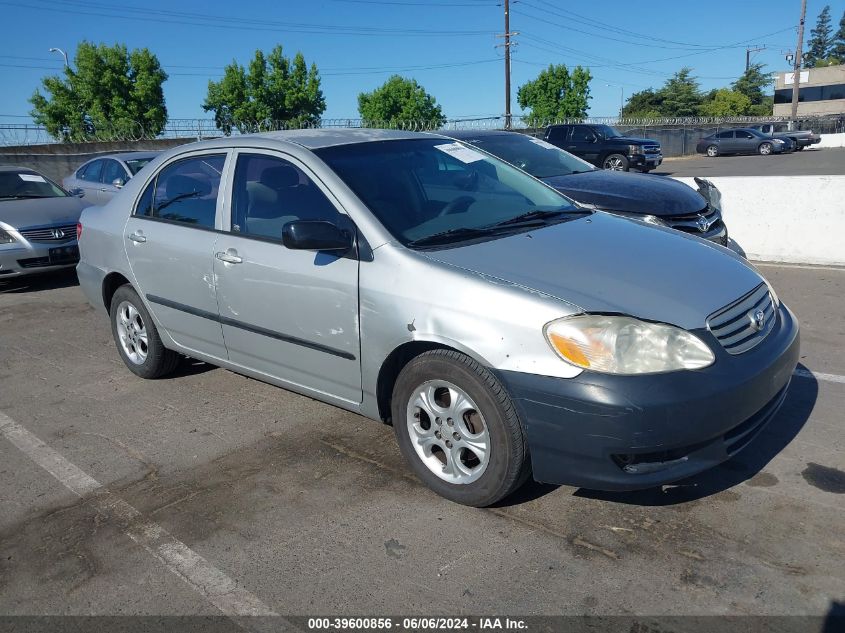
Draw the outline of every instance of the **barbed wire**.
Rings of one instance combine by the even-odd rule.
[[[6,147],[56,144],[66,142],[125,142],[164,139],[194,139],[199,140],[222,136],[226,133],[217,127],[214,119],[170,119],[163,129],[148,129],[139,122],[111,127],[102,126],[75,133],[72,138],[57,138],[43,126],[35,124],[0,123],[0,146]],[[229,135],[299,129],[379,128],[412,131],[505,129],[507,123],[504,116],[437,120],[369,120],[358,118],[336,118],[311,121],[269,121],[232,122],[228,129]],[[769,122],[788,122],[791,118],[782,116],[752,117],[748,116],[726,117],[623,118],[617,117],[591,117],[567,119],[542,119],[523,116],[511,116],[510,129],[532,132],[554,124],[569,124],[580,123],[613,125],[622,128],[655,129],[670,127],[714,128]],[[845,120],[841,117],[804,117],[804,123],[824,122],[826,128],[837,131],[845,131]]]

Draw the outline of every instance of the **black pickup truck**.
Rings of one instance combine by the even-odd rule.
[[[627,171],[631,168],[646,172],[654,169],[662,163],[662,153],[660,143],[651,139],[626,137],[609,125],[577,124],[550,125],[545,131],[543,139],[548,142],[591,163],[598,167],[618,171]]]

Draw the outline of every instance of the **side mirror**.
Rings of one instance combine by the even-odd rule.
[[[85,196],[85,193],[84,189],[80,188],[74,188],[69,191],[69,193],[73,196],[75,196],[81,198]]]
[[[125,183],[124,179],[119,177],[115,179],[110,183],[114,186],[119,189],[123,187]]]
[[[343,230],[331,222],[322,221],[297,220],[285,224],[282,231],[283,245],[292,250],[309,250],[322,251],[345,252],[351,249],[353,244],[353,237],[349,231]]]

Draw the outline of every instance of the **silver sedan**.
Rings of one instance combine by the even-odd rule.
[[[440,495],[477,507],[497,502],[528,479],[608,490],[647,488],[687,477],[725,461],[747,446],[781,407],[799,352],[798,321],[754,268],[727,249],[694,236],[581,207],[540,181],[491,155],[439,135],[377,130],[311,130],[224,138],[173,148],[154,161],[105,206],[88,208],[82,216],[80,285],[92,304],[110,319],[117,350],[128,369],[145,379],[164,376],[187,355],[392,424],[402,453],[417,476]]]
[[[31,169],[13,166],[0,166],[0,280],[32,273],[47,272],[76,265],[79,258],[76,233],[79,216],[86,203],[78,197],[73,196],[43,175]]]
[[[96,157],[84,163],[71,175],[63,179],[63,185],[66,190],[83,197],[91,204],[103,204],[107,202],[145,165],[158,155],[159,151],[136,151],[119,153]]]

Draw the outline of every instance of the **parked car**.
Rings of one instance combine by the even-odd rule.
[[[582,205],[660,226],[666,226],[716,242],[724,246],[728,244],[728,232],[722,218],[720,193],[713,183],[697,177],[698,191],[676,180],[654,175],[640,175],[602,170],[542,140],[519,133],[489,130],[485,131],[449,131],[444,134],[490,153],[533,175]]]
[[[0,280],[34,273],[47,272],[76,265],[79,255],[76,238],[77,226],[81,211],[87,205],[79,197],[73,196],[48,178],[34,170],[22,167],[0,165]]]
[[[107,205],[89,208],[82,214],[80,284],[91,303],[109,317],[118,352],[129,370],[148,379],[172,372],[182,353],[393,425],[401,451],[418,477],[443,497],[482,507],[503,498],[528,479],[610,490],[645,488],[683,478],[725,461],[749,444],[781,406],[799,353],[798,322],[752,265],[720,246],[670,230],[578,207],[557,191],[503,161],[440,135],[397,131],[323,129],[228,137],[173,148],[155,160]]]
[[[757,130],[763,134],[771,137],[789,141],[793,144],[796,151],[800,151],[813,144],[818,144],[821,140],[821,136],[815,133],[811,130],[807,131],[799,130],[790,130],[788,123],[767,123],[748,126],[749,128]]]
[[[74,193],[83,195],[92,204],[103,204],[107,202],[145,165],[158,155],[159,151],[137,151],[112,154],[95,158],[83,163],[74,173],[63,180],[64,188]]]
[[[650,139],[627,137],[608,125],[569,124],[565,125],[553,125],[546,128],[543,136],[544,140],[585,160],[598,167],[616,171],[627,171],[632,168],[645,172],[655,169],[662,163],[662,154],[660,142]]]
[[[698,142],[696,148],[697,153],[705,154],[710,157],[728,154],[751,154],[770,155],[774,153],[783,153],[789,150],[791,146],[788,141],[768,136],[757,130],[749,128],[739,128],[726,130],[701,138]]]

